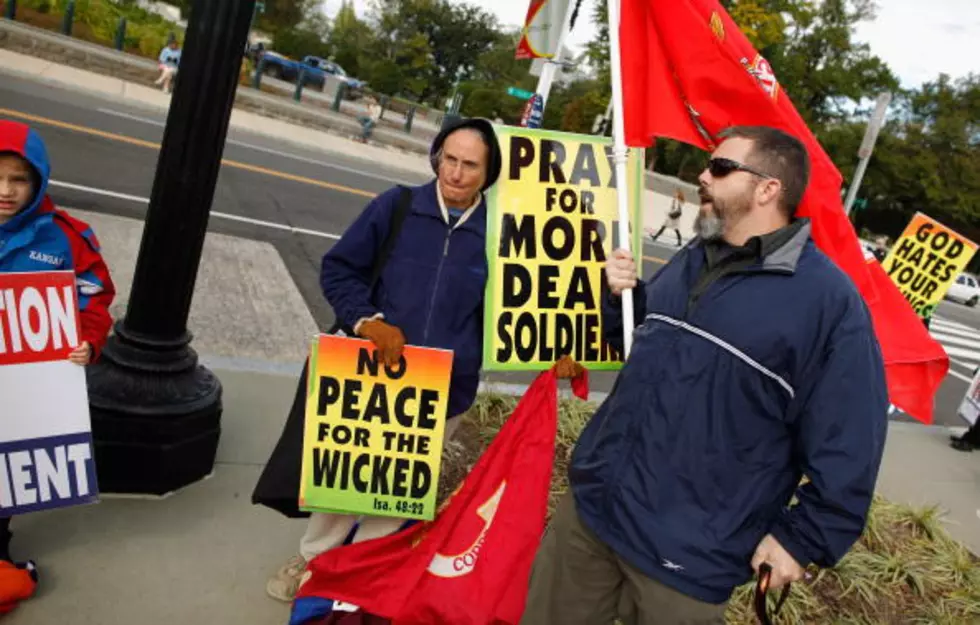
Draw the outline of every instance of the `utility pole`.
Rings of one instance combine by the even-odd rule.
[[[117,323],[99,361],[87,369],[96,462],[100,491],[162,495],[206,477],[213,469],[220,433],[222,387],[215,374],[198,364],[187,322],[245,46],[256,0],[196,0],[191,11],[182,58],[160,151],[127,311],[123,320]]]
[[[562,26],[557,41],[556,51],[551,59],[545,59],[537,87],[536,92],[541,95],[542,110],[546,107],[551,88],[556,74],[561,66],[564,52],[564,44],[571,29],[573,16],[575,12],[574,2],[569,0],[565,13]],[[558,2],[562,0],[548,0],[552,2]]]
[[[872,115],[858,153],[860,159],[846,197],[844,205],[846,215],[850,215],[857,193],[863,179],[879,133],[884,121],[888,106],[892,97],[891,92],[885,92],[878,97],[875,110]]]

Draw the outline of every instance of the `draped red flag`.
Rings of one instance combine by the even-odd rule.
[[[363,612],[392,621],[396,625],[516,625],[523,613],[531,567],[544,529],[557,429],[557,380],[554,370],[540,374],[457,492],[449,500],[433,522],[419,524],[388,537],[356,543],[320,554],[308,566],[308,577],[298,590],[297,605],[311,597],[338,600],[360,607]],[[587,376],[572,382],[577,396],[587,397]]]
[[[885,360],[890,402],[926,424],[932,422],[934,396],[949,368],[948,357],[939,343],[934,340],[899,291],[876,262],[866,262],[854,229],[843,210],[841,195],[842,176],[796,110],[787,94],[782,90],[769,63],[753,47],[717,0],[621,0],[621,37],[624,114],[627,145],[648,146],[656,136],[670,138],[713,151],[719,132],[732,125],[764,125],[784,130],[804,142],[811,160],[811,179],[798,213],[811,220],[814,242],[851,277],[869,307]]]

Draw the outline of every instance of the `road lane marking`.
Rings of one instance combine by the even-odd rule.
[[[667,264],[667,262],[669,261],[658,258],[644,255],[643,258],[644,260],[660,264]]]
[[[210,216],[222,219],[255,225],[262,227],[334,240],[340,240],[340,235],[302,228],[215,211],[210,211]],[[149,204],[149,198],[89,187],[55,180],[51,180],[48,186],[65,188],[73,190],[145,204]]]
[[[331,163],[249,143],[232,139],[227,139],[226,143],[240,147],[257,151],[280,157],[333,169],[360,176],[386,182],[414,186],[420,182],[412,182],[365,172],[360,170]],[[105,108],[98,108],[98,112],[110,115],[160,127],[165,127],[165,123],[159,121]]]
[[[123,143],[159,150],[159,144],[131,137],[43,117],[8,109],[0,108],[0,115],[38,123]],[[221,163],[226,166],[295,182],[374,199],[377,193],[288,173],[227,159],[222,159]]]
[[[969,384],[972,382],[972,378],[968,377],[957,372],[950,368],[948,371],[948,375],[951,375]]]

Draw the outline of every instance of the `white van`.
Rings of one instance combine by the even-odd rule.
[[[980,301],[980,284],[976,276],[964,273],[961,273],[949,288],[945,296],[948,299],[968,305],[966,306],[975,307]]]

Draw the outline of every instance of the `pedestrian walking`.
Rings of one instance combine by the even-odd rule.
[[[737,127],[727,130],[699,180],[701,205],[695,226],[697,237],[648,282],[638,281],[632,254],[618,249],[607,262],[607,288],[602,305],[605,340],[622,347],[621,292],[633,288],[636,321],[631,352],[613,390],[584,429],[574,449],[569,470],[570,492],[562,499],[536,557],[523,625],[608,625],[618,617],[628,624],[724,623],[725,606],[733,590],[755,574],[765,578],[762,588],[778,589],[803,578],[808,565],[833,567],[862,534],[884,447],[888,403],[883,360],[868,311],[853,282],[811,241],[809,220],[794,216],[808,182],[809,161],[804,146],[792,136],[768,127]]]
[[[443,129],[431,145],[430,158],[436,178],[421,186],[409,188],[396,187],[375,198],[322,259],[321,287],[339,322],[339,331],[371,340],[389,365],[396,366],[405,344],[453,350],[453,367],[444,440],[449,442],[459,424],[459,418],[473,403],[478,387],[482,356],[484,294],[488,272],[486,245],[487,210],[484,192],[496,182],[501,169],[501,154],[491,122],[483,119],[461,119]],[[304,514],[297,509],[300,475],[306,374],[304,370],[286,426],[253,495],[253,502],[268,506],[290,517],[310,516],[296,556],[285,563],[267,584],[268,595],[283,601],[292,601],[309,560],[352,539],[357,541],[389,535],[403,526],[405,520],[387,517],[358,517],[340,514]]]
[[[676,232],[678,248],[682,245],[682,238],[679,229],[679,220],[682,215],[682,209],[685,202],[685,196],[681,190],[677,189],[672,200],[670,209],[666,220],[657,233],[652,236],[652,240],[656,241],[666,228],[671,228]]]

